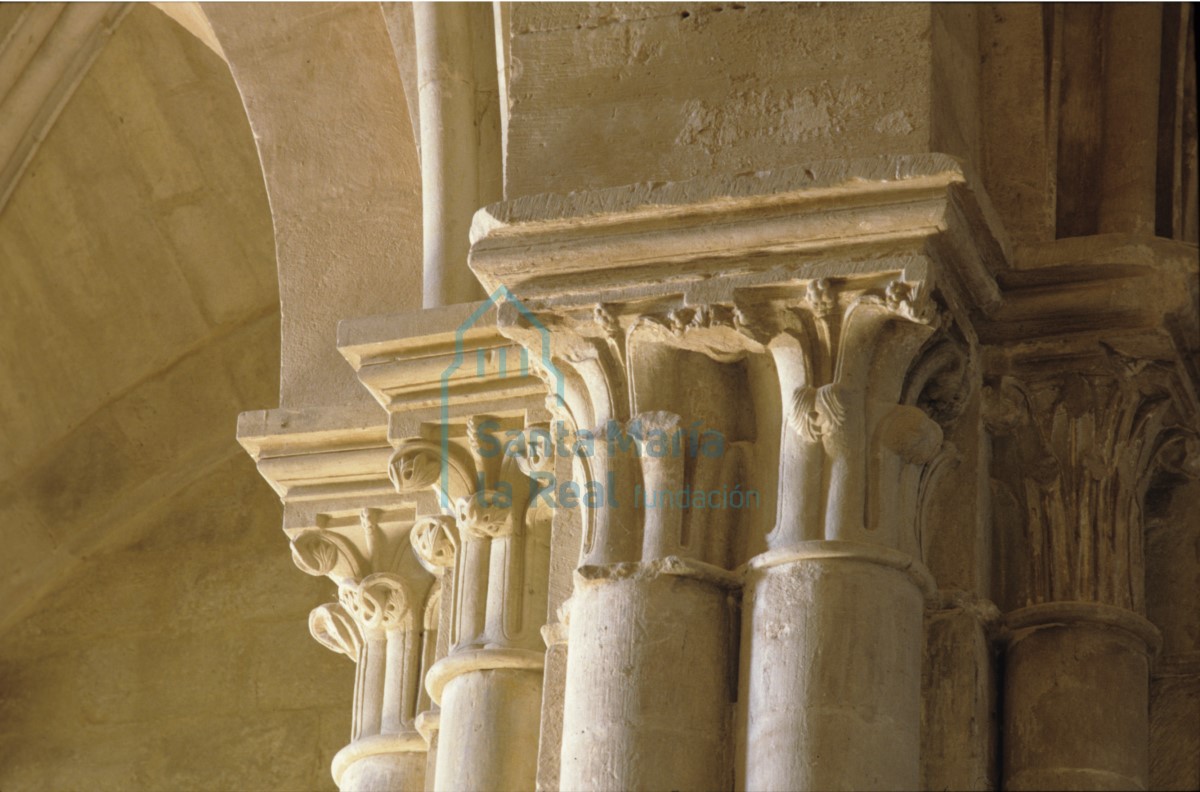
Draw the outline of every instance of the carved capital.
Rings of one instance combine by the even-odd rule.
[[[1013,539],[1016,554],[1028,558],[1026,566],[1012,570],[1007,584],[1010,607],[1057,601],[1098,602],[1137,611],[1143,607],[1144,574],[1142,553],[1143,505],[1151,479],[1159,469],[1191,465],[1184,450],[1190,430],[1180,426],[1171,393],[1153,367],[1139,366],[1139,376],[1129,376],[1128,361],[1114,359],[1107,365],[1070,366],[1055,372],[1039,370],[1022,379],[1008,376],[990,384],[987,426],[993,434],[993,474],[1003,488],[1001,505],[1007,502],[1024,520],[1023,532]]]
[[[458,535],[455,518],[447,515],[433,515],[419,519],[410,534],[410,540],[419,560],[425,568],[435,575],[442,575],[446,569],[453,567],[458,545]]]
[[[347,582],[339,586],[339,601],[343,607],[365,630],[380,629],[387,630],[413,626],[412,596],[405,583],[399,576],[388,573],[374,573],[357,582]]]
[[[840,164],[837,184],[815,189],[812,170],[649,188],[634,188],[579,195],[552,207],[516,202],[489,210],[473,245],[471,266],[487,286],[503,285],[527,305],[536,304],[537,326],[518,308],[498,311],[502,332],[532,352],[545,350],[562,376],[563,399],[578,430],[626,429],[638,415],[670,411],[687,427],[697,420],[725,436],[726,458],[682,462],[626,458],[624,453],[604,449],[576,463],[577,485],[602,483],[618,496],[584,505],[584,565],[649,560],[674,541],[695,546],[698,533],[711,543],[696,555],[718,565],[743,563],[762,551],[818,539],[847,539],[919,553],[914,526],[931,487],[927,474],[945,455],[945,438],[976,397],[974,319],[1000,302],[993,275],[1005,254],[962,184],[967,178],[947,161],[898,159],[886,174],[872,166]],[[665,510],[627,508],[630,496],[646,476],[689,492],[728,488],[763,495],[761,511],[685,509],[676,502]]]
[[[526,512],[537,485],[536,477],[553,470],[553,445],[547,428],[540,424],[520,425],[512,414],[459,414],[452,423],[422,429],[426,432],[438,431],[444,436],[441,444],[420,437],[401,441],[395,459],[403,466],[405,459],[421,459],[420,464],[435,464],[440,471],[432,482],[429,475],[397,476],[397,487],[411,488],[420,482],[442,495],[437,502],[444,513],[418,519],[411,535],[412,546],[423,567],[439,575],[452,568],[454,598],[451,607],[451,652],[491,644],[523,646],[537,642],[535,616],[544,605],[549,525],[534,524]]]

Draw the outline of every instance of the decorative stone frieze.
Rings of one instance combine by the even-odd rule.
[[[978,391],[973,318],[999,305],[993,272],[1004,265],[1005,253],[959,166],[945,157],[930,156],[820,165],[755,176],[517,200],[478,213],[471,266],[490,290],[505,287],[525,305],[500,307],[501,329],[543,360],[550,396],[575,433],[576,486],[593,497],[583,499],[583,540],[570,611],[560,787],[573,789],[744,786],[757,789],[906,788],[918,786],[923,602],[936,588],[920,561],[923,502],[936,485],[939,462],[956,454],[943,435]],[[729,649],[741,594],[741,658]],[[858,646],[871,646],[870,660],[847,667]],[[691,757],[686,766],[662,762],[663,754]]]

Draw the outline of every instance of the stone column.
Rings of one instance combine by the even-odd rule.
[[[452,565],[453,584],[448,651],[430,669],[426,681],[431,700],[439,706],[435,787],[439,790],[488,790],[533,789],[536,774],[544,659],[540,631],[545,619],[549,531],[548,512],[529,506],[537,498],[536,477],[548,459],[538,448],[536,432],[482,416],[468,422],[469,450],[416,437],[401,441],[390,466],[392,481],[402,493],[434,487],[447,514],[426,519],[419,528],[417,548],[430,565]]]
[[[1004,691],[1004,787],[1009,790],[1074,789],[1105,790],[1146,789],[1148,780],[1149,694],[1150,665],[1159,644],[1159,632],[1149,621],[1124,608],[1089,602],[1063,602],[1032,605],[1008,614]]]
[[[1023,378],[1001,377],[990,390],[996,476],[1026,529],[1005,553],[1008,614],[1003,708],[1004,784],[1007,789],[1147,789],[1148,780],[1150,667],[1160,643],[1159,630],[1145,618],[1142,505],[1155,458],[1171,426],[1169,390],[1151,368],[1135,378],[1133,362],[1093,355],[1066,361],[1056,355],[1054,368],[1036,369],[1036,357],[1025,357],[1015,369]]]
[[[1162,70],[1161,45],[1163,6],[1154,4],[1122,4],[1104,6],[1101,16],[1102,41],[1095,44],[1103,49],[1103,153],[1098,162],[1103,163],[1097,227],[1097,233],[1129,233],[1150,236],[1155,233],[1156,181],[1156,160],[1158,148],[1159,105],[1159,82]]]
[[[502,196],[499,115],[494,31],[491,6],[476,3],[418,2],[412,5],[418,80],[424,261],[422,306],[429,308],[477,300],[484,295],[465,264],[469,245],[468,233],[472,215],[479,207],[498,200]]]
[[[1024,272],[1008,282],[1004,310],[979,329],[983,348],[985,425],[990,436],[998,604],[1006,614],[1002,784],[1007,789],[1147,789],[1150,667],[1160,643],[1158,629],[1145,619],[1145,495],[1177,437],[1194,435],[1198,410],[1194,385],[1183,362],[1194,356],[1197,340],[1195,250],[1161,240],[1153,244],[1100,237],[1060,241],[1032,252]]]
[[[932,579],[918,559],[918,498],[922,471],[941,449],[942,429],[930,416],[925,388],[949,372],[962,371],[958,346],[934,334],[940,320],[924,283],[895,279],[880,290],[837,289],[824,280],[811,281],[795,319],[776,328],[771,343],[785,412],[780,449],[777,523],[764,539],[768,548],[748,561],[743,610],[738,786],[758,790],[836,789],[910,789],[919,787],[924,603],[936,590]]]
[[[585,790],[635,788],[700,789],[917,788],[919,773],[924,601],[934,588],[921,563],[918,527],[925,471],[942,449],[941,420],[953,420],[961,391],[972,387],[963,355],[973,344],[967,307],[996,300],[986,267],[1001,253],[955,167],[940,159],[895,159],[860,165],[840,162],[762,175],[605,190],[552,201],[515,200],[477,214],[471,264],[483,283],[525,300],[501,310],[500,327],[546,365],[546,385],[568,413],[577,437],[600,434],[593,451],[577,452],[576,484],[601,484],[605,495],[581,506],[584,537],[570,610],[560,787]],[[695,427],[722,439],[725,449],[714,456],[613,452],[607,435],[634,434],[639,424],[667,434]],[[740,495],[730,509],[643,501],[654,492]]]
[[[730,782],[731,618],[729,594],[734,578],[702,564],[673,559],[580,568],[571,602],[560,783],[562,789],[595,790],[675,788],[693,790],[726,787]]]
[[[291,541],[294,562],[308,574],[329,576],[338,581],[338,601],[314,608],[309,618],[310,632],[324,646],[347,655],[356,665],[351,742],[337,753],[332,764],[333,777],[341,790],[422,792],[424,788],[427,743],[416,727],[422,680],[430,662],[429,644],[436,641],[436,630],[426,630],[425,612],[428,598],[437,595],[432,576],[420,566],[409,548],[410,518],[403,530],[385,532],[377,522],[379,510],[364,508],[358,529],[307,529],[296,534]]]
[[[494,304],[490,301],[345,322],[340,327],[339,347],[378,402],[387,409],[390,456],[385,466],[392,494],[417,501],[426,518],[418,522],[413,534],[419,558],[442,578],[439,646],[425,681],[431,707],[418,725],[430,738],[432,759],[426,787],[439,790],[534,789],[536,774],[545,647],[540,634],[546,619],[551,514],[539,496],[549,460],[544,447],[545,396],[522,351],[496,330]]]
[[[555,337],[568,360],[562,365],[588,386],[572,392],[566,410],[571,425],[594,428],[573,433],[574,479],[558,489],[558,508],[581,508],[584,526],[580,559],[566,613],[568,635],[559,786],[574,790],[723,788],[732,784],[732,714],[736,595],[741,579],[728,569],[736,510],[727,508],[728,490],[735,485],[743,451],[735,421],[736,393],[745,389],[735,370],[698,351],[722,340],[740,344],[727,307],[712,317],[706,307],[680,308],[659,314],[599,305],[587,327]],[[652,380],[634,386],[632,373],[648,365],[657,365],[655,376],[672,381],[690,380],[699,392],[715,394],[702,405],[690,398],[676,401],[677,412],[664,410],[669,395]],[[679,344],[672,327],[697,323],[687,345]],[[646,407],[630,418],[625,404]]]

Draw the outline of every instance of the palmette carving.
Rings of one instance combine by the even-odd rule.
[[[359,577],[363,568],[363,558],[348,538],[332,531],[312,529],[299,532],[291,541],[291,548],[293,560],[297,567],[308,574],[316,576],[330,575],[340,566],[347,577]]]
[[[617,320],[613,315],[609,306],[601,303],[594,306],[593,313],[593,317],[595,322],[606,335],[611,336],[615,336],[619,334],[620,330],[620,326]]]
[[[927,324],[935,321],[937,314],[936,307],[928,295],[928,291],[922,283],[910,283],[900,280],[894,280],[888,284],[885,294],[885,303],[890,310],[910,321]]]
[[[1058,601],[1099,602],[1138,611],[1144,607],[1143,506],[1147,490],[1156,471],[1177,469],[1186,457],[1171,448],[1191,431],[1177,425],[1170,393],[1157,384],[1152,370],[1136,380],[1128,378],[1125,365],[1042,373],[1025,381],[1008,376],[990,384],[986,415],[995,453],[993,471],[1024,518],[1024,530],[1010,552],[1027,561],[1004,582],[1008,607]]]
[[[804,304],[815,317],[823,319],[833,312],[837,304],[836,293],[826,278],[808,281],[804,296]]]
[[[416,442],[400,446],[389,463],[389,478],[399,492],[415,492],[435,484],[439,479],[441,472],[441,460],[436,448],[431,443]]]

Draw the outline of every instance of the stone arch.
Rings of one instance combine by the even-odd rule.
[[[255,152],[238,93],[223,62],[149,6],[134,6],[102,36],[105,40],[64,93],[38,75],[56,55],[62,61],[85,43],[71,37],[74,12],[49,19],[45,46],[9,78],[45,92],[33,97],[45,108],[61,102],[56,113],[40,116],[37,140],[0,210],[0,255],[6,283],[0,294],[0,437],[0,538],[9,550],[0,571],[0,630],[20,619],[86,559],[148,531],[144,518],[238,454],[229,432],[239,408],[273,398],[272,371],[278,360],[278,308],[270,215]],[[42,8],[16,5],[0,14],[0,42],[11,29],[46,15]]]
[[[380,4],[294,4],[244,5],[201,3],[199,8],[236,81],[257,144],[274,225],[281,311],[281,406],[288,408],[338,405],[361,411],[376,409],[336,349],[336,323],[342,318],[420,307],[422,252],[420,165],[406,93]]]

